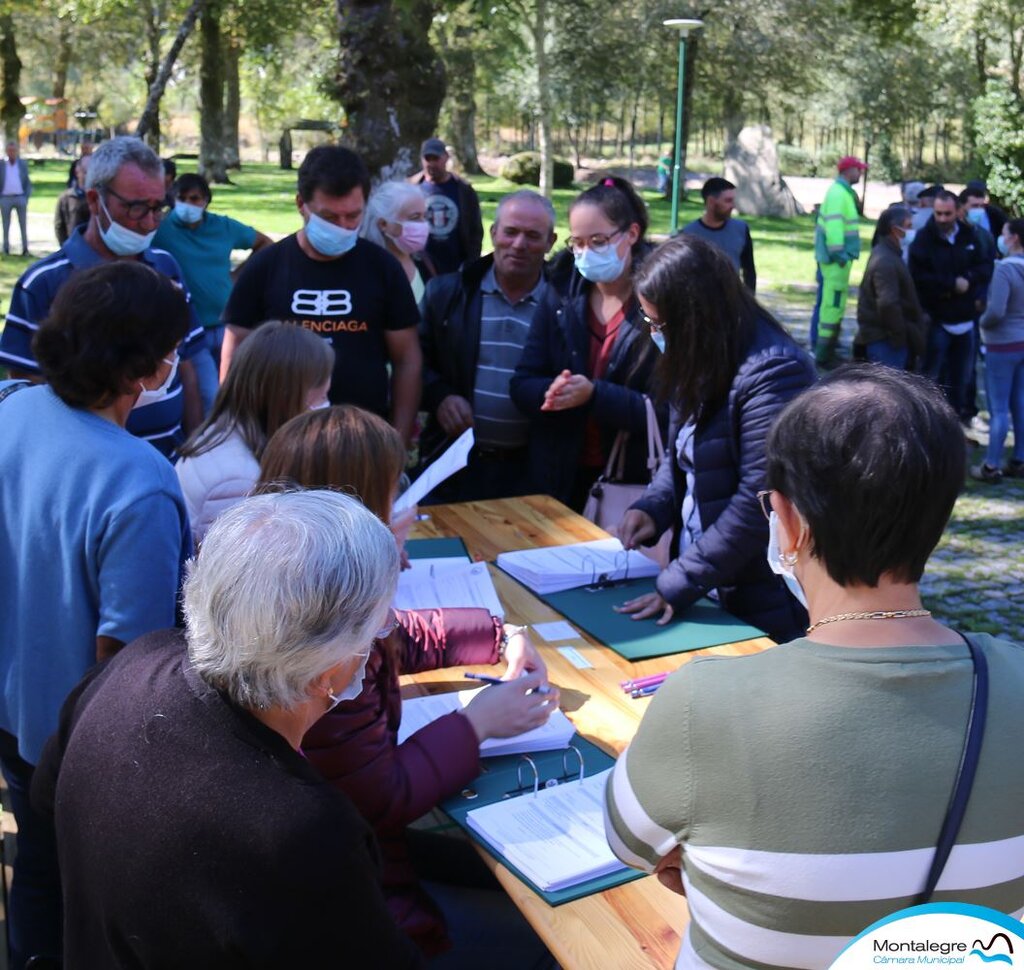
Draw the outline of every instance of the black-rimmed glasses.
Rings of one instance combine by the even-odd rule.
[[[154,218],[159,221],[166,213],[167,207],[164,202],[154,205],[145,200],[128,200],[108,186],[104,186],[101,190],[103,194],[109,194],[116,198],[124,208],[125,214],[130,221],[141,221],[148,214],[152,214]]]

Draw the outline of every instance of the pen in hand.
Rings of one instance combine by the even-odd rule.
[[[500,678],[488,675],[471,672],[464,673],[464,678],[480,681],[489,684],[498,685],[512,682],[503,680]],[[542,686],[537,688],[535,692],[541,694],[547,694],[551,693],[550,687]]]

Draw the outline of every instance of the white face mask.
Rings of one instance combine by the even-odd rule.
[[[176,376],[179,362],[179,356],[176,352],[171,359],[164,358],[163,362],[171,365],[168,375],[162,383],[156,389],[148,389],[140,382],[141,393],[133,405],[134,409],[157,403],[166,399],[169,390]]]
[[[779,522],[778,515],[772,510],[769,519],[769,541],[767,551],[767,561],[773,573],[782,576],[790,592],[806,609],[808,605],[805,593],[799,581],[795,576],[792,566],[788,565],[782,560],[778,534]]]
[[[182,222],[191,225],[198,223],[202,220],[205,210],[203,206],[188,203],[182,200],[176,200],[174,207],[174,215]]]
[[[329,222],[307,209],[309,219],[305,226],[306,237],[311,246],[322,255],[329,258],[336,258],[350,251],[356,244],[358,240],[358,230],[351,230]]]
[[[336,694],[328,692],[327,696],[333,702],[327,711],[333,710],[336,706],[344,701],[353,700],[361,694],[370,653],[370,651],[363,656],[361,665],[347,686]]]
[[[99,201],[103,212],[111,222],[107,229],[103,229],[101,222],[99,232],[103,242],[112,253],[119,256],[132,256],[140,254],[149,248],[156,234],[156,230],[144,235],[133,231],[114,221],[101,195]]]
[[[309,406],[307,410],[312,411],[329,408],[331,406],[329,399],[325,399],[318,403]]]

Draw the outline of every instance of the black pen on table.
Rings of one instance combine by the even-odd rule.
[[[465,678],[480,681],[489,684],[499,685],[515,681],[505,681],[500,678],[488,675],[471,672],[467,672],[463,674]],[[542,694],[550,694],[551,691],[549,687],[542,686],[534,689],[534,692]]]

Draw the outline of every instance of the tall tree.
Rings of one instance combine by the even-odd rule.
[[[429,41],[428,32],[435,10],[433,0],[337,0],[340,52],[336,76],[328,86],[328,93],[340,102],[346,114],[345,140],[362,155],[372,174],[384,179],[405,175],[415,168],[419,142],[435,133],[439,111],[445,92],[445,70]]]
[[[22,62],[18,53],[13,16],[7,11],[0,14],[0,67],[3,77],[3,94],[0,103],[0,120],[2,120],[5,139],[18,141],[19,127],[25,112],[20,100],[20,85]]]
[[[200,67],[200,138],[199,171],[209,182],[223,184],[228,182],[224,149],[224,66],[221,18],[224,7],[222,0],[209,0],[204,9],[200,23],[201,54]]]
[[[240,73],[241,45],[236,32],[229,31],[224,47],[224,69],[225,91],[223,119],[223,137],[225,166],[229,169],[241,169],[239,137],[239,122],[241,110]]]

